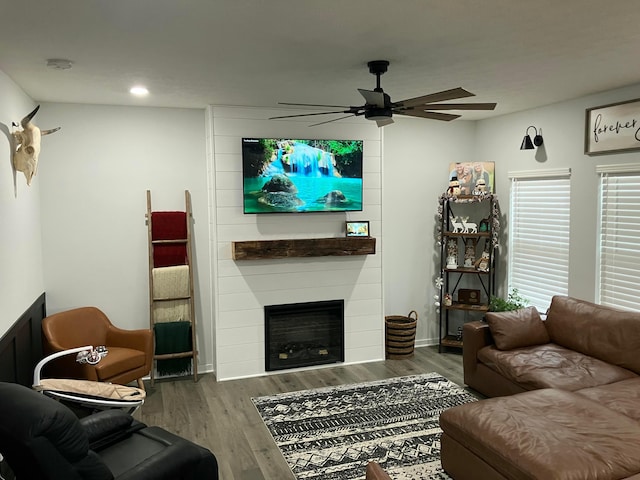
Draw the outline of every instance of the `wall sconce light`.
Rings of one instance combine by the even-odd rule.
[[[539,133],[535,126],[529,126],[527,129],[521,145],[519,150],[529,150],[534,149],[534,144],[536,148],[543,144],[542,130],[540,127]],[[530,128],[534,128],[535,134],[533,141],[533,143],[530,136],[528,133]]]

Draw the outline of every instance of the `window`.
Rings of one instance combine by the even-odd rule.
[[[565,169],[541,171],[508,173],[511,179],[508,265],[509,275],[509,290],[515,289],[543,314],[548,309],[553,295],[567,295],[568,289],[569,244],[570,226],[570,169]]]
[[[595,169],[600,176],[599,248],[598,260],[597,297],[598,303],[636,311],[640,311],[640,299],[638,298],[640,290],[640,165],[619,165],[599,166]]]

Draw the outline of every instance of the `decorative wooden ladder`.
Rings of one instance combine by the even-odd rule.
[[[196,337],[196,323],[194,303],[194,292],[191,243],[192,235],[192,222],[191,199],[189,191],[185,189],[185,212],[153,212],[151,206],[151,192],[146,190],[147,206],[146,221],[148,229],[149,269],[149,299],[150,327],[155,336],[155,326],[160,320],[158,307],[181,305],[183,314],[186,308],[186,319],[176,319],[190,322],[191,338],[191,350],[182,352],[164,353],[157,354],[155,345],[151,373],[151,385],[154,385],[157,364],[157,360],[163,360],[183,358],[191,358],[191,369],[194,381],[198,381],[198,361]],[[188,287],[182,288],[182,292],[159,295],[163,289],[153,283],[158,281],[156,277],[164,267],[178,267],[185,266],[188,271]],[[153,226],[154,216],[158,224],[158,229]],[[160,231],[161,217],[164,231]],[[186,225],[180,225],[183,219]],[[172,236],[172,232],[180,238]]]

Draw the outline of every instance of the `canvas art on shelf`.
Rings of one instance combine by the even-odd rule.
[[[455,179],[458,184],[456,188],[460,195],[470,195],[486,193],[495,193],[494,179],[495,175],[495,162],[458,162],[449,164],[449,184]]]

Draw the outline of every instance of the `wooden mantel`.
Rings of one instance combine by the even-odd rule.
[[[330,238],[297,239],[279,240],[265,240],[232,242],[232,259],[237,260],[245,260],[268,259],[296,257],[342,256],[375,254],[376,239],[371,237],[360,238],[356,237],[334,237]]]

